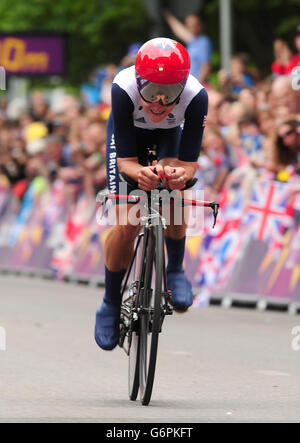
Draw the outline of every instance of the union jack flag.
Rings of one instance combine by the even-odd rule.
[[[222,209],[215,229],[207,229],[203,244],[203,248],[196,275],[199,286],[204,286],[210,293],[215,287],[221,275],[223,284],[229,276],[231,267],[235,261],[239,247],[241,242],[241,238],[239,234],[239,227],[241,223],[244,202],[242,190],[240,189],[229,194],[229,191],[223,192],[220,200]]]
[[[243,228],[243,232],[251,237],[260,240],[276,242],[281,243],[285,229],[292,226],[293,222],[294,209],[291,203],[291,190],[288,184],[274,181],[259,180],[254,186],[251,200],[245,211],[242,222]]]

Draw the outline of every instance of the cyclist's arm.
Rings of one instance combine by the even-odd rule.
[[[169,177],[169,186],[173,189],[180,189],[182,184],[180,180],[184,179],[184,183],[193,178],[195,174],[197,166],[197,162],[200,152],[202,139],[205,123],[208,107],[208,99],[206,90],[202,89],[194,98],[189,105],[185,113],[185,121],[180,142],[178,159],[170,159],[166,158],[164,161],[165,167],[165,172]],[[177,170],[170,176],[173,167]]]
[[[116,84],[112,84],[112,112],[114,131],[115,145],[118,158],[137,158],[138,155],[136,141],[136,137],[133,119],[134,106],[128,94]]]
[[[183,162],[192,163],[196,163],[201,150],[201,146],[208,108],[208,96],[206,90],[203,88],[193,99],[187,108],[185,114],[185,120],[180,143],[178,159]]]
[[[118,161],[118,167],[120,172],[123,172],[131,177],[136,181],[138,181],[138,173],[142,167],[139,163],[137,153],[136,138],[133,120],[133,116],[134,106],[130,98],[126,92],[116,84],[112,84],[112,113],[114,125],[114,131],[115,143]]]
[[[131,177],[131,178],[137,182],[138,180],[138,175],[140,171],[143,167],[138,161],[138,157],[130,157],[126,158],[118,158],[117,163],[118,161],[118,167],[120,172],[126,174]]]
[[[153,172],[154,167],[145,167],[139,164],[137,149],[135,128],[134,127],[133,116],[134,106],[128,94],[116,84],[112,84],[112,113],[114,125],[114,131],[115,143],[117,155],[117,159],[119,171],[126,174],[137,182],[138,182],[141,189],[148,190],[154,189],[157,185],[159,181],[159,175]]]

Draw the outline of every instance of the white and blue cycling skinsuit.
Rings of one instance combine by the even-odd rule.
[[[160,167],[173,167],[178,158],[179,169],[184,170],[185,162],[188,170],[198,160],[208,107],[208,99],[206,90],[193,75],[188,75],[184,88],[176,102],[169,106],[170,111],[160,105],[164,111],[164,119],[152,121],[146,111],[146,101],[143,103],[138,89],[134,66],[121,71],[115,78],[112,87],[112,111],[107,124],[107,150],[106,154],[107,172],[107,180],[110,193],[119,194],[119,180],[118,160],[127,162],[130,158],[142,165],[147,167],[146,158],[147,149],[154,147],[158,161],[166,159],[167,165]],[[121,226],[117,224],[111,230],[107,237],[105,245],[105,292],[101,307],[96,313],[95,340],[102,349],[111,350],[118,344],[120,330],[119,326],[121,299],[121,283],[125,275],[130,254],[133,250],[136,226]],[[172,232],[173,227],[171,223],[165,233],[165,240],[168,256],[168,263],[166,271],[168,289],[172,291],[171,303],[176,310],[183,312],[193,303],[193,296],[191,284],[186,277],[182,266],[185,248],[185,226],[180,226],[176,233]],[[127,192],[131,191],[132,187],[128,186]]]
[[[156,123],[152,122],[143,109],[139,92],[137,88],[134,66],[123,70],[115,77],[112,87],[112,111],[107,124],[107,143],[106,158],[108,187],[111,193],[118,193],[119,187],[119,173],[117,165],[117,158],[138,157],[140,163],[144,164],[145,153],[146,149],[155,146],[158,160],[165,158],[177,158],[184,162],[196,162],[200,153],[202,137],[206,119],[208,104],[207,92],[194,76],[189,75],[187,82],[178,103],[169,115],[162,122]]]

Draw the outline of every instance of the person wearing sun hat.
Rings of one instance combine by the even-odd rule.
[[[29,155],[35,155],[40,153],[44,151],[46,147],[46,137],[48,134],[48,130],[45,124],[38,122],[33,122],[28,125],[24,130],[24,134],[26,142],[26,150]]]

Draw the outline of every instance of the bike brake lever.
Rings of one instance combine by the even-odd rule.
[[[212,207],[214,217],[214,221],[213,228],[215,227],[217,219],[219,208],[219,203],[215,202],[212,202],[210,205],[211,209]]]
[[[104,215],[106,204],[108,200],[108,194],[104,192],[99,192],[97,196],[97,201],[101,203],[102,207],[101,210],[102,208],[100,219],[104,216]]]

